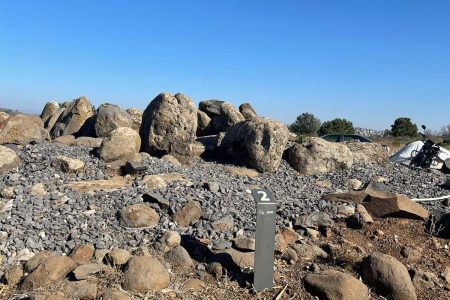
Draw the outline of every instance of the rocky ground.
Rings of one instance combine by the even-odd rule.
[[[351,273],[355,263],[363,254],[378,251],[398,257],[415,269],[434,272],[437,279],[432,289],[418,289],[419,299],[439,299],[431,295],[449,297],[444,288],[445,282],[439,277],[449,262],[448,240],[433,237],[424,231],[422,222],[405,220],[378,221],[361,231],[346,228],[344,219],[354,213],[354,205],[322,200],[322,195],[353,190],[348,186],[349,179],[356,179],[365,184],[378,175],[383,177],[390,191],[404,194],[412,198],[425,198],[445,195],[448,191],[438,186],[447,179],[443,173],[409,169],[403,166],[369,167],[355,165],[349,170],[311,176],[298,175],[284,160],[277,172],[260,174],[245,168],[248,176],[237,176],[224,165],[202,160],[194,161],[190,167],[176,166],[168,162],[143,154],[143,164],[149,168],[138,176],[126,176],[127,181],[120,187],[109,190],[82,191],[70,187],[67,183],[107,179],[111,182],[110,166],[91,154],[93,148],[45,143],[26,146],[17,150],[21,160],[20,166],[0,178],[0,188],[3,192],[0,230],[1,234],[0,251],[3,258],[2,272],[35,254],[45,250],[61,255],[69,255],[79,245],[90,244],[97,251],[118,248],[125,249],[133,253],[145,248],[159,255],[152,245],[166,230],[173,230],[186,237],[197,238],[215,251],[231,248],[233,239],[240,236],[254,237],[255,227],[255,204],[249,190],[257,187],[271,189],[279,205],[277,223],[279,230],[284,227],[292,228],[298,217],[317,211],[325,212],[337,222],[328,236],[312,237],[302,229],[297,231],[301,241],[321,246],[328,251],[321,260],[299,258],[290,261],[294,265],[277,260],[279,271],[278,286],[283,287],[288,284],[286,295],[300,299],[310,299],[301,284],[302,278],[311,267],[322,269],[348,269]],[[233,292],[237,298],[273,298],[280,288],[271,293],[253,294],[249,292],[250,288],[238,279],[222,278],[219,282],[203,272],[207,265],[200,257],[193,267],[171,275],[175,277],[168,290],[157,296],[170,298],[174,295],[195,298],[201,295],[216,295]],[[123,207],[144,203],[154,208],[160,218],[154,228],[132,229],[121,227],[120,211]],[[173,214],[179,211],[191,200],[197,201],[201,209],[201,217],[184,228],[175,224]],[[76,158],[85,163],[83,170],[75,173],[65,172],[52,163],[57,156]],[[200,278],[205,281],[207,294],[198,289],[190,297],[180,287],[186,278]],[[145,175],[172,174],[166,177],[166,188],[153,189],[144,181]],[[423,249],[422,257],[418,259],[419,263],[412,262],[401,256],[401,248],[418,246]],[[428,209],[450,212],[449,208],[440,201],[423,203]],[[19,298],[25,295],[10,289],[4,289],[4,294]],[[151,199],[159,197],[168,200],[167,208]],[[341,245],[343,249],[326,249],[334,243]],[[385,235],[377,238],[376,230],[384,231]],[[101,289],[106,288],[109,282],[100,282]],[[340,253],[347,247],[353,250],[346,253]],[[9,187],[12,194],[6,196]],[[349,254],[349,258],[339,256]]]

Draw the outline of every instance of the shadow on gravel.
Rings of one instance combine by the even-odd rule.
[[[247,273],[242,271],[239,266],[235,263],[230,255],[226,253],[215,253],[212,251],[205,245],[201,243],[196,239],[190,236],[186,235],[181,235],[181,244],[188,252],[192,258],[200,262],[204,262],[208,264],[214,263],[216,262],[221,264],[227,275],[229,279],[235,281],[243,288],[251,286],[253,279],[253,273],[251,272]]]

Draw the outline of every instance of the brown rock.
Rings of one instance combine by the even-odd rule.
[[[73,173],[78,172],[83,170],[85,166],[85,164],[82,160],[70,158],[65,156],[57,156],[52,162],[52,166],[59,170],[63,172],[69,173]]]
[[[165,156],[161,157],[161,160],[165,161],[177,167],[181,167],[181,164],[174,156],[170,155],[163,155]]]
[[[121,209],[120,214],[120,226],[127,228],[152,228],[158,224],[159,220],[159,216],[156,211],[145,204],[136,204],[129,206],[127,206]]]
[[[21,286],[21,288],[26,290],[47,287],[61,280],[71,271],[75,268],[76,264],[71,258],[63,256],[55,256],[47,259],[43,262],[33,271],[25,278]]]
[[[166,252],[177,246],[179,246],[181,242],[181,237],[179,233],[175,231],[171,231],[169,230],[164,233],[162,237],[158,240],[162,247],[164,252]]]
[[[70,146],[71,146],[75,140],[75,136],[71,135],[64,135],[56,138],[51,142],[56,143],[61,145]]]
[[[234,239],[234,243],[235,247],[241,250],[248,251],[255,251],[256,245],[255,239],[254,238],[242,237],[238,237]]]
[[[398,218],[419,219],[426,220],[429,215],[428,211],[419,204],[409,199],[405,196],[398,194],[397,195],[393,194],[392,196],[387,198],[374,196],[369,195],[362,204],[367,210],[370,214],[376,217],[393,217]]]
[[[201,217],[203,212],[202,211],[199,204],[197,202],[193,201],[188,201],[186,205],[182,207],[179,211],[176,212],[174,216],[174,220],[178,225],[182,227],[186,227],[190,225],[192,222],[196,221]]]
[[[34,196],[35,197],[42,197],[46,195],[47,193],[46,187],[45,184],[41,183],[36,183],[38,184],[33,185],[30,190],[30,195]]]
[[[80,130],[85,123],[94,115],[93,107],[89,101],[86,97],[80,97],[68,103],[65,109],[61,114],[55,124],[51,130],[51,135],[54,139],[60,136],[72,134],[76,135]]]
[[[40,294],[36,294],[31,297],[30,300],[67,300],[67,298],[63,295],[57,294],[39,293]]]
[[[253,268],[254,266],[254,252],[242,252],[232,248],[218,252],[220,253],[224,253],[230,255],[231,258],[234,263],[241,268]]]
[[[206,136],[213,132],[213,131],[211,128],[211,120],[209,116],[204,112],[200,110],[197,110],[197,120],[198,126],[196,135],[200,137],[201,136]]]
[[[413,300],[417,299],[414,287],[411,281],[411,279],[405,266],[394,257],[380,253],[373,253],[364,259],[361,266],[361,273],[364,280],[371,286],[375,288],[380,295],[394,299],[403,300]]]
[[[110,132],[120,127],[132,127],[131,119],[129,114],[116,105],[106,103],[99,106],[96,113],[94,126],[96,137],[104,137],[108,136]]]
[[[239,106],[239,110],[240,112],[246,120],[251,120],[257,118],[258,116],[256,112],[250,103],[244,103]]]
[[[30,273],[42,263],[49,258],[54,256],[54,254],[52,252],[48,251],[43,251],[38,253],[28,260],[25,264],[25,270],[29,273]]]
[[[99,157],[106,161],[110,162],[115,160],[122,159],[132,156],[138,153],[140,149],[141,145],[141,140],[139,136],[136,131],[130,128],[126,127],[119,127],[110,132],[104,139],[101,144],[99,150]]]
[[[244,168],[242,167],[226,166],[223,168],[225,172],[229,173],[229,174],[241,177],[248,177],[252,178],[256,177],[261,174],[260,173],[252,169]]]
[[[6,147],[2,146],[0,146],[0,158],[1,156],[0,163],[0,175],[4,174],[11,170],[12,169],[17,167],[20,163],[20,159],[18,155],[12,150]]]
[[[116,290],[109,290],[102,294],[102,300],[132,300],[132,298],[123,292]]]
[[[92,148],[96,148],[100,147],[102,142],[103,142],[103,138],[84,137],[77,137],[72,143],[72,145],[76,146],[80,146]]]
[[[156,189],[163,189],[167,187],[166,181],[159,176],[157,175],[145,175],[142,181],[143,184],[146,188],[151,190]]]
[[[9,285],[15,286],[15,285],[19,284],[22,279],[24,275],[23,265],[17,265],[15,266],[13,266],[6,270],[4,277],[5,282]]]
[[[107,271],[108,267],[102,264],[96,263],[88,263],[79,266],[73,270],[74,277],[78,280],[82,280],[86,279],[90,276],[96,274]]]
[[[117,266],[125,265],[128,262],[131,257],[131,256],[130,252],[124,249],[115,248],[108,253],[107,256],[108,261],[110,261],[112,265]]]
[[[233,230],[234,224],[234,220],[232,216],[228,214],[213,222],[211,222],[211,227],[215,230],[219,232],[229,232]]]
[[[85,263],[89,262],[93,257],[94,253],[94,248],[92,245],[88,244],[84,244],[78,246],[73,249],[70,255],[70,256],[77,264]]]
[[[44,124],[47,124],[48,120],[52,117],[59,108],[59,104],[53,101],[47,103],[46,104],[40,116],[41,119]]]
[[[193,262],[186,249],[181,246],[175,246],[174,248],[169,251],[165,254],[165,259],[171,263],[173,265],[179,267],[189,267],[193,266]]]
[[[56,123],[62,114],[65,110],[65,107],[59,107],[54,113],[44,124],[45,128],[46,129],[50,132],[53,128]]]
[[[335,270],[328,270],[312,274],[307,274],[304,279],[306,289],[321,299],[336,300],[360,300],[369,299],[370,295],[368,287],[360,281],[352,276]]]
[[[204,289],[205,289],[206,285],[205,282],[202,281],[198,279],[193,278],[191,279],[190,279],[184,283],[183,288],[187,290],[200,291]]]
[[[25,145],[31,143],[31,142],[42,143],[47,140],[49,140],[49,136],[48,132],[44,129],[44,125],[42,121],[39,117],[21,114],[11,115],[1,126],[0,129],[0,144],[14,144]]]
[[[383,146],[379,144],[375,143],[351,142],[346,144],[352,153],[354,162],[367,166],[384,166],[388,165],[388,152],[384,150]]]
[[[94,180],[86,181],[70,182],[64,186],[75,191],[84,192],[88,192],[100,190],[110,191],[111,190],[115,190],[127,186],[131,185],[132,182],[122,177],[116,177],[111,179],[105,180]]]
[[[170,282],[170,275],[166,269],[160,261],[150,256],[135,256],[130,259],[124,275],[123,287],[127,290],[138,293],[145,293],[149,291],[155,290],[157,291],[166,288]]]
[[[64,294],[66,296],[71,299],[75,299],[92,300],[97,298],[97,293],[98,289],[96,284],[83,280],[81,281],[65,281],[62,286],[61,290]]]

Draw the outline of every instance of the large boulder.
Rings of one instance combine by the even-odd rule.
[[[142,121],[143,112],[137,109],[133,108],[129,108],[125,111],[129,114],[131,122],[131,128],[132,128],[138,132],[139,132]]]
[[[99,106],[96,113],[95,122],[94,129],[95,127],[95,133],[97,137],[105,137],[112,131],[120,127],[132,127],[131,119],[129,114],[118,106],[111,104],[107,103]]]
[[[131,258],[128,264],[124,275],[123,288],[132,292],[139,293],[145,293],[149,291],[161,290],[168,287],[170,280],[170,276],[168,271],[160,261],[151,256],[136,256]]]
[[[297,143],[287,150],[287,155],[288,161],[293,168],[302,174],[313,175],[330,172],[350,169],[353,164],[353,156],[351,151],[345,144],[328,142],[320,138],[312,137],[307,139],[301,143]]]
[[[235,108],[230,104],[226,102],[217,100],[208,100],[199,102],[199,110],[205,112],[211,120],[207,131],[203,134],[216,134],[220,132],[225,132],[229,128],[234,125],[240,122],[245,120],[244,116]]]
[[[12,150],[6,147],[2,146],[0,146],[0,175],[1,175],[18,166],[20,162],[20,159],[18,155]]]
[[[197,136],[206,136],[210,134],[212,132],[211,127],[211,118],[204,112],[200,110],[198,110],[197,113],[197,121],[198,125],[197,132]]]
[[[50,133],[51,131],[58,120],[59,118],[65,110],[67,108],[63,107],[59,107],[52,115],[44,124],[46,130],[47,129]]]
[[[64,135],[77,134],[86,122],[94,115],[94,111],[92,106],[89,100],[85,97],[80,97],[67,104],[67,106],[64,111],[59,117],[57,121],[51,130],[51,136],[54,138]]]
[[[361,265],[361,274],[364,281],[374,288],[381,295],[390,299],[403,300],[413,300],[417,299],[414,287],[407,269],[403,264],[394,257],[380,253],[374,253],[364,258],[364,259]]]
[[[221,143],[221,150],[225,156],[232,158],[235,162],[244,164],[261,172],[272,172],[276,170],[280,164],[285,147],[288,141],[288,130],[286,126],[279,122],[263,118],[257,118],[257,119],[245,121],[237,124],[228,129]]]
[[[360,300],[369,299],[369,295],[370,295],[368,287],[363,283],[354,277],[339,271],[331,270],[327,270],[313,274],[307,274],[304,279],[306,289],[314,295],[320,296],[320,299],[337,300]]]
[[[109,133],[109,134],[102,142],[99,148],[99,157],[108,162],[116,160],[125,158],[133,155],[139,152],[141,145],[141,141],[140,137],[135,130],[128,127],[120,127]]]
[[[187,161],[191,159],[192,155],[192,145],[195,141],[197,126],[197,116],[196,109],[193,102],[190,98],[179,93],[174,96],[168,93],[162,93],[155,98],[148,106],[144,112],[140,131],[140,135],[142,139],[142,149],[152,155],[161,156],[167,154],[171,154],[181,161]]]
[[[368,166],[386,166],[388,163],[388,153],[384,149],[382,145],[375,143],[350,142],[352,143],[346,143],[347,147],[349,148],[353,155],[354,163],[359,163]]]
[[[256,112],[250,103],[244,103],[239,106],[239,110],[240,112],[246,120],[251,120],[257,118],[258,116]]]
[[[46,125],[48,121],[54,114],[59,108],[59,104],[56,102],[52,101],[47,103],[46,104],[40,116],[41,119],[44,124],[45,125]]]
[[[8,143],[24,145],[32,142],[41,143],[49,139],[49,133],[44,129],[44,125],[42,121],[39,117],[35,116],[20,114],[16,114],[9,117],[0,127],[0,144],[10,144]]]

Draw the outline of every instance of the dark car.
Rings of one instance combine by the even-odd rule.
[[[370,140],[362,136],[354,134],[329,134],[327,135],[321,136],[321,138],[327,141],[332,142],[354,142],[358,141],[360,142],[364,142],[373,143]]]
[[[353,134],[329,134],[327,135],[321,136],[321,138],[327,141],[332,142],[357,142],[372,143],[372,141],[365,137],[359,135]],[[384,150],[388,153],[390,151],[388,146],[384,145],[382,145]]]

